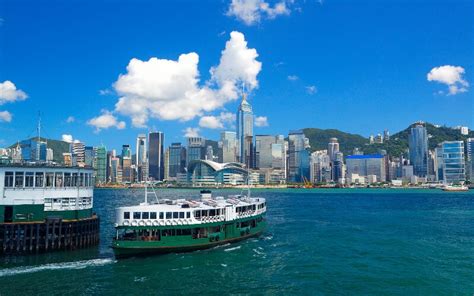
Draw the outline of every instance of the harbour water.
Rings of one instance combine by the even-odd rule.
[[[311,190],[305,189],[271,190],[253,190],[252,195],[268,198],[268,229],[261,237],[234,244],[197,252],[120,260],[116,261],[110,248],[113,235],[114,207],[133,204],[143,200],[143,190],[114,190],[102,189],[95,192],[95,209],[101,218],[101,241],[100,246],[84,250],[27,256],[0,258],[0,295],[140,295],[207,294],[306,295],[335,295],[339,294],[380,295],[420,294],[427,295],[472,295],[474,291],[474,192],[450,193],[436,190],[346,189]],[[160,189],[160,197],[173,198],[198,196],[198,190]],[[213,195],[240,194],[240,190],[214,190]]]

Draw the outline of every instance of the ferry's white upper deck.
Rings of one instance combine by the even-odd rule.
[[[68,210],[92,208],[93,202],[93,190],[94,186],[93,169],[89,167],[76,167],[58,166],[42,164],[0,164],[0,205],[26,205],[45,204],[45,210]]]
[[[116,209],[116,226],[120,226],[171,225],[198,224],[203,223],[227,221],[258,215],[266,212],[266,202],[264,198],[257,197],[237,196],[230,196],[229,198],[219,197],[212,198],[209,192],[201,195],[201,200],[192,200],[178,199],[174,200],[166,199],[161,199],[156,203],[143,203],[139,205],[120,207]]]

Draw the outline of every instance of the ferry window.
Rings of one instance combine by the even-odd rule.
[[[46,187],[53,187],[54,183],[54,174],[52,173],[46,173]]]
[[[194,212],[194,215],[196,219],[200,219],[201,215],[201,212],[202,211],[198,210]]]
[[[213,209],[209,211],[209,216],[215,216],[216,214],[214,209]]]
[[[172,217],[172,213],[170,212],[166,212],[166,219],[171,219]]]
[[[55,187],[63,187],[63,173],[61,172],[56,172],[55,175]]]
[[[149,212],[142,212],[142,219],[149,219]]]
[[[70,187],[71,185],[71,173],[64,173],[64,186],[66,187]]]
[[[78,174],[76,173],[72,173],[72,186],[74,187],[78,185]]]
[[[190,219],[188,218],[190,218],[190,214],[192,213],[188,212],[186,214],[186,218]]]
[[[155,212],[150,212],[150,219],[156,219],[157,217],[157,213]]]
[[[179,213],[177,212],[173,212],[173,219],[175,219],[179,218]]]
[[[181,218],[181,219],[185,217],[185,213],[184,212],[180,212],[179,214],[179,218]]]
[[[202,216],[204,217],[208,216],[208,211],[206,210],[202,210]]]
[[[159,214],[159,219],[164,219],[164,214],[165,213],[161,212]]]
[[[84,173],[80,173],[79,178],[79,186],[82,186],[80,187],[84,186]]]
[[[255,212],[256,208],[256,205],[253,205],[252,207],[252,211],[253,209]]]
[[[124,219],[130,219],[130,212],[124,212]]]
[[[13,187],[14,173],[12,172],[5,172],[4,186],[7,187]]]
[[[32,172],[26,172],[25,179],[25,187],[33,187],[34,185],[34,173]]]
[[[133,219],[140,219],[141,215],[141,212],[133,212]]]
[[[35,182],[35,187],[43,187],[44,181],[44,174],[41,172],[37,172],[35,176],[36,177]]]
[[[24,173],[22,172],[16,172],[15,175],[15,187],[23,187],[23,181]]]

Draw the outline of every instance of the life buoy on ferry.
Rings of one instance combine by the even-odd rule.
[[[125,220],[123,223],[124,226],[127,226],[131,223],[127,220]]]
[[[222,221],[226,218],[224,217],[226,216],[222,215],[221,216]]]
[[[137,226],[138,224],[139,223],[135,220],[134,219],[131,223],[132,226]]]
[[[180,219],[177,221],[179,225],[183,225],[183,221],[184,220]]]
[[[145,225],[145,221],[141,220],[141,222],[140,220],[138,224],[140,225],[138,226],[144,226]]]
[[[167,224],[165,225],[171,225],[171,221],[169,220],[168,219],[165,223]]]
[[[159,224],[160,223],[156,220],[153,221],[153,226],[158,226]]]
[[[159,225],[162,226],[166,225],[165,224],[165,222],[163,221],[159,221]]]
[[[146,225],[149,226],[153,225],[152,224],[152,221],[148,220],[147,222],[146,220]]]

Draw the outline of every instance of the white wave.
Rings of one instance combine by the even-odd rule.
[[[227,267],[227,264],[223,264],[222,262],[221,266],[223,267]]]
[[[67,262],[46,264],[37,266],[27,266],[11,268],[4,269],[0,270],[0,277],[12,276],[15,275],[31,273],[39,272],[49,270],[80,269],[97,266],[102,266],[116,262],[116,261],[110,258],[106,258],[102,259],[95,259],[80,261]]]
[[[231,251],[236,250],[241,248],[241,246],[238,246],[236,247],[224,249],[224,251],[228,252]]]

